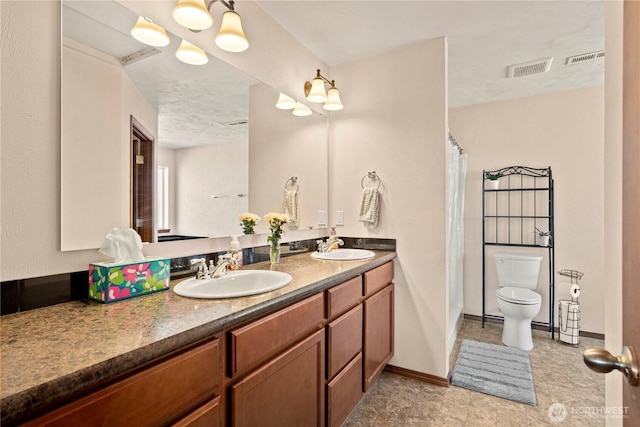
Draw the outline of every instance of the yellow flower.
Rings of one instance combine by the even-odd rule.
[[[268,239],[269,242],[274,241],[279,241],[281,236],[284,231],[281,228],[283,224],[289,222],[289,218],[287,214],[270,212],[263,217],[269,224],[271,232],[272,232]]]
[[[261,218],[257,215],[252,213],[247,212],[239,215],[239,220],[242,221],[251,221],[255,223],[257,223],[260,219]]]
[[[254,227],[261,218],[257,215],[252,213],[247,212],[239,215],[239,220],[241,221],[241,225],[244,234],[255,234]]]
[[[268,221],[271,226],[278,226],[283,224],[289,222],[289,218],[286,214],[270,212],[264,216],[264,219]]]

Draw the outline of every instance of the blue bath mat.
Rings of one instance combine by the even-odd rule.
[[[536,399],[528,351],[499,345],[483,343],[464,339],[461,345],[451,379],[451,384],[457,386],[522,403],[536,406]]]

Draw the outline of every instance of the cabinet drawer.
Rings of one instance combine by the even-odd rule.
[[[299,426],[310,427],[320,427],[324,425],[324,331],[318,331],[268,362],[230,387],[231,427],[295,427]]]
[[[362,296],[362,276],[358,276],[349,280],[326,291],[327,315],[327,319],[331,319],[341,314],[357,304]]]
[[[363,339],[363,331],[362,327],[363,319],[363,310],[362,305],[358,305],[350,311],[327,325],[327,349],[328,359],[327,378],[331,379],[345,366],[352,360],[355,355],[361,352]]]
[[[324,295],[320,293],[243,327],[230,332],[231,347],[230,374],[234,376],[252,367],[274,355],[296,341],[315,330],[322,328],[324,315]]]
[[[386,263],[369,271],[364,273],[364,295],[369,296],[375,293],[393,281],[394,273],[394,265],[392,260]]]
[[[220,395],[200,407],[173,425],[175,427],[217,427],[221,425],[220,420]]]
[[[341,426],[353,409],[358,403],[364,394],[362,388],[362,356],[360,352],[327,386],[327,423],[329,427],[337,426]]]
[[[167,360],[42,416],[26,424],[41,426],[59,426],[64,427],[78,425],[130,426],[141,425],[165,425],[174,421],[178,417],[193,410],[214,397],[214,389],[219,386],[219,341],[215,340]]]

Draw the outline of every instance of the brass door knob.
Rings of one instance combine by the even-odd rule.
[[[590,348],[585,350],[583,354],[584,361],[587,366],[594,371],[600,373],[608,373],[615,369],[623,373],[627,382],[632,386],[638,386],[639,382],[639,372],[636,354],[632,346],[624,346],[620,356],[614,356],[608,351],[602,348]]]

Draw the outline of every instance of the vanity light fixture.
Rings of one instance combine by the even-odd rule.
[[[168,45],[170,41],[166,31],[160,26],[154,23],[148,18],[140,16],[135,24],[130,31],[131,35],[137,40],[151,46],[160,47]]]
[[[205,51],[202,49],[185,40],[182,40],[181,44],[175,54],[178,59],[188,64],[195,65],[205,65],[208,61],[208,57]]]
[[[195,32],[207,29],[212,26],[213,20],[210,13],[211,6],[218,1],[224,5],[228,10],[224,12],[220,29],[215,39],[216,45],[220,48],[227,51],[236,53],[245,51],[249,47],[249,43],[243,31],[240,15],[235,11],[234,4],[234,0],[210,0],[206,5],[204,0],[178,0],[173,12],[174,19],[181,25]]]
[[[297,102],[295,107],[292,113],[293,115],[301,117],[305,116],[309,116],[312,114],[312,110],[307,106],[299,102]]]
[[[339,92],[335,85],[335,80],[329,80],[321,75],[320,69],[317,69],[317,76],[310,82],[305,82],[304,87],[304,92],[307,99],[312,102],[321,103],[325,103],[323,107],[325,110],[334,111],[342,110],[344,108],[339,96]],[[325,84],[329,85],[328,94],[325,88]]]
[[[296,101],[292,98],[283,93],[280,93],[278,99],[276,103],[276,108],[281,109],[287,110],[294,109],[296,106]]]
[[[204,0],[178,0],[172,14],[175,20],[181,25],[189,29],[196,30],[205,30],[212,26],[213,20]]]
[[[230,1],[230,10],[224,12],[220,29],[215,39],[216,45],[223,50],[236,53],[245,51],[249,46],[249,43],[243,31],[240,15],[233,10],[233,1]]]

